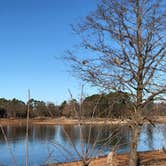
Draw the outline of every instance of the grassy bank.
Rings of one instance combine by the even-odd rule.
[[[81,123],[84,124],[126,124],[130,122],[130,120],[126,119],[121,120],[119,119],[110,119],[98,118],[88,119],[84,119],[80,121],[76,119],[72,119],[61,117],[63,118],[38,118],[30,119],[29,122],[30,124],[41,125],[76,125]],[[7,125],[26,125],[26,119],[0,119],[0,124],[4,126]],[[166,116],[159,116],[152,118],[152,121],[156,123],[166,123]]]

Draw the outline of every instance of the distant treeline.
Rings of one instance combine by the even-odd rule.
[[[30,107],[30,118],[41,117],[62,117],[62,116],[70,118],[75,118],[79,116],[83,118],[97,117],[106,118],[104,117],[113,118],[123,118],[128,117],[132,108],[132,102],[129,95],[127,93],[121,92],[112,92],[108,94],[97,94],[90,96],[87,97],[82,101],[81,102],[74,99],[67,101],[61,102],[63,103],[59,105],[55,105],[54,103],[49,102],[45,103],[44,101],[39,101],[34,99],[30,99],[29,103]],[[27,112],[27,107],[28,103],[24,103],[23,101],[16,99],[9,100],[2,98],[0,98],[0,118],[26,118]],[[151,102],[149,105],[144,108],[143,113],[143,114],[154,115],[166,115],[166,103],[155,103]]]

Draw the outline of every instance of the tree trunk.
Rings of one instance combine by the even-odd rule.
[[[82,166],[89,166],[90,162],[91,161],[83,161],[82,164]]]
[[[129,162],[129,166],[137,166],[137,144],[140,131],[140,127],[139,126],[135,126],[133,127],[132,128],[132,136],[130,146]]]

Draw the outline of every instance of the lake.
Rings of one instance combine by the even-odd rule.
[[[103,126],[95,125],[97,126],[85,125],[80,126],[76,125],[67,125],[63,126],[57,125],[34,125],[29,127],[29,165],[33,166],[44,165],[47,163],[56,162],[65,162],[80,159],[83,153],[90,157],[94,156],[103,155],[107,154],[112,147],[117,148],[118,153],[123,153],[129,151],[130,134],[129,128],[126,126],[121,127],[116,125],[110,126]],[[143,125],[139,139],[138,147],[137,151],[143,151],[159,149],[166,147],[166,124],[156,124],[155,127],[148,125]],[[18,166],[22,166],[25,165],[26,157],[26,143],[25,136],[26,126],[5,126],[3,128],[7,136],[10,147]],[[5,142],[2,132],[0,130],[0,166],[4,165],[5,166],[14,165],[8,148]]]

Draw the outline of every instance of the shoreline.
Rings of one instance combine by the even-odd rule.
[[[114,119],[98,118],[88,119],[84,119],[80,121],[76,119],[73,119],[61,117],[62,118],[37,118],[29,119],[29,124],[34,125],[72,125],[85,124],[90,125],[88,124],[101,125],[106,125],[110,124],[115,125],[121,125],[130,123],[130,120],[128,119],[121,120],[119,119]],[[26,119],[11,119],[1,118],[0,121],[0,125],[4,126],[9,125],[26,125]],[[160,116],[152,118],[152,121],[155,123],[166,123],[166,116]]]
[[[155,150],[153,151],[138,152],[137,154],[137,157],[139,161],[139,165],[142,166],[165,166],[166,160],[166,152],[162,150]],[[127,166],[128,164],[128,160],[129,154],[127,153],[123,153],[125,154],[116,154],[116,155],[113,160],[114,163],[115,161],[117,165],[115,166]],[[108,165],[107,162],[107,156],[101,156],[103,157],[99,157],[93,158],[89,166],[104,166]],[[73,161],[75,162],[70,162],[55,164],[48,164],[48,166],[82,166],[81,163],[82,165],[81,161]]]
[[[164,150],[157,150],[142,152],[138,152],[138,157],[140,161],[140,166],[146,165],[149,166],[165,166],[166,160],[166,150],[162,149]],[[61,118],[40,118],[30,119],[29,122],[30,125],[77,125],[81,122],[75,119],[73,119],[63,118],[65,117]],[[121,121],[123,120],[115,119],[111,119],[111,120],[99,118],[94,118],[93,120],[91,119],[83,120],[82,119],[81,124],[107,125],[109,124],[116,125],[122,125],[126,124],[130,122],[128,119]],[[12,126],[16,125],[19,126],[26,125],[26,119],[0,119],[0,125],[5,126],[11,125]],[[128,153],[123,153],[125,154],[116,154],[116,158],[115,161],[117,162],[117,166],[121,166],[128,165]],[[107,156],[103,156],[99,157],[93,158],[91,164],[88,166],[94,166],[92,165],[99,166],[105,166],[107,163]],[[49,166],[82,166],[80,161],[73,161],[75,162],[57,163],[59,164],[51,163],[47,165]],[[152,121],[155,123],[166,123],[166,116],[164,117],[153,117],[156,118]]]

